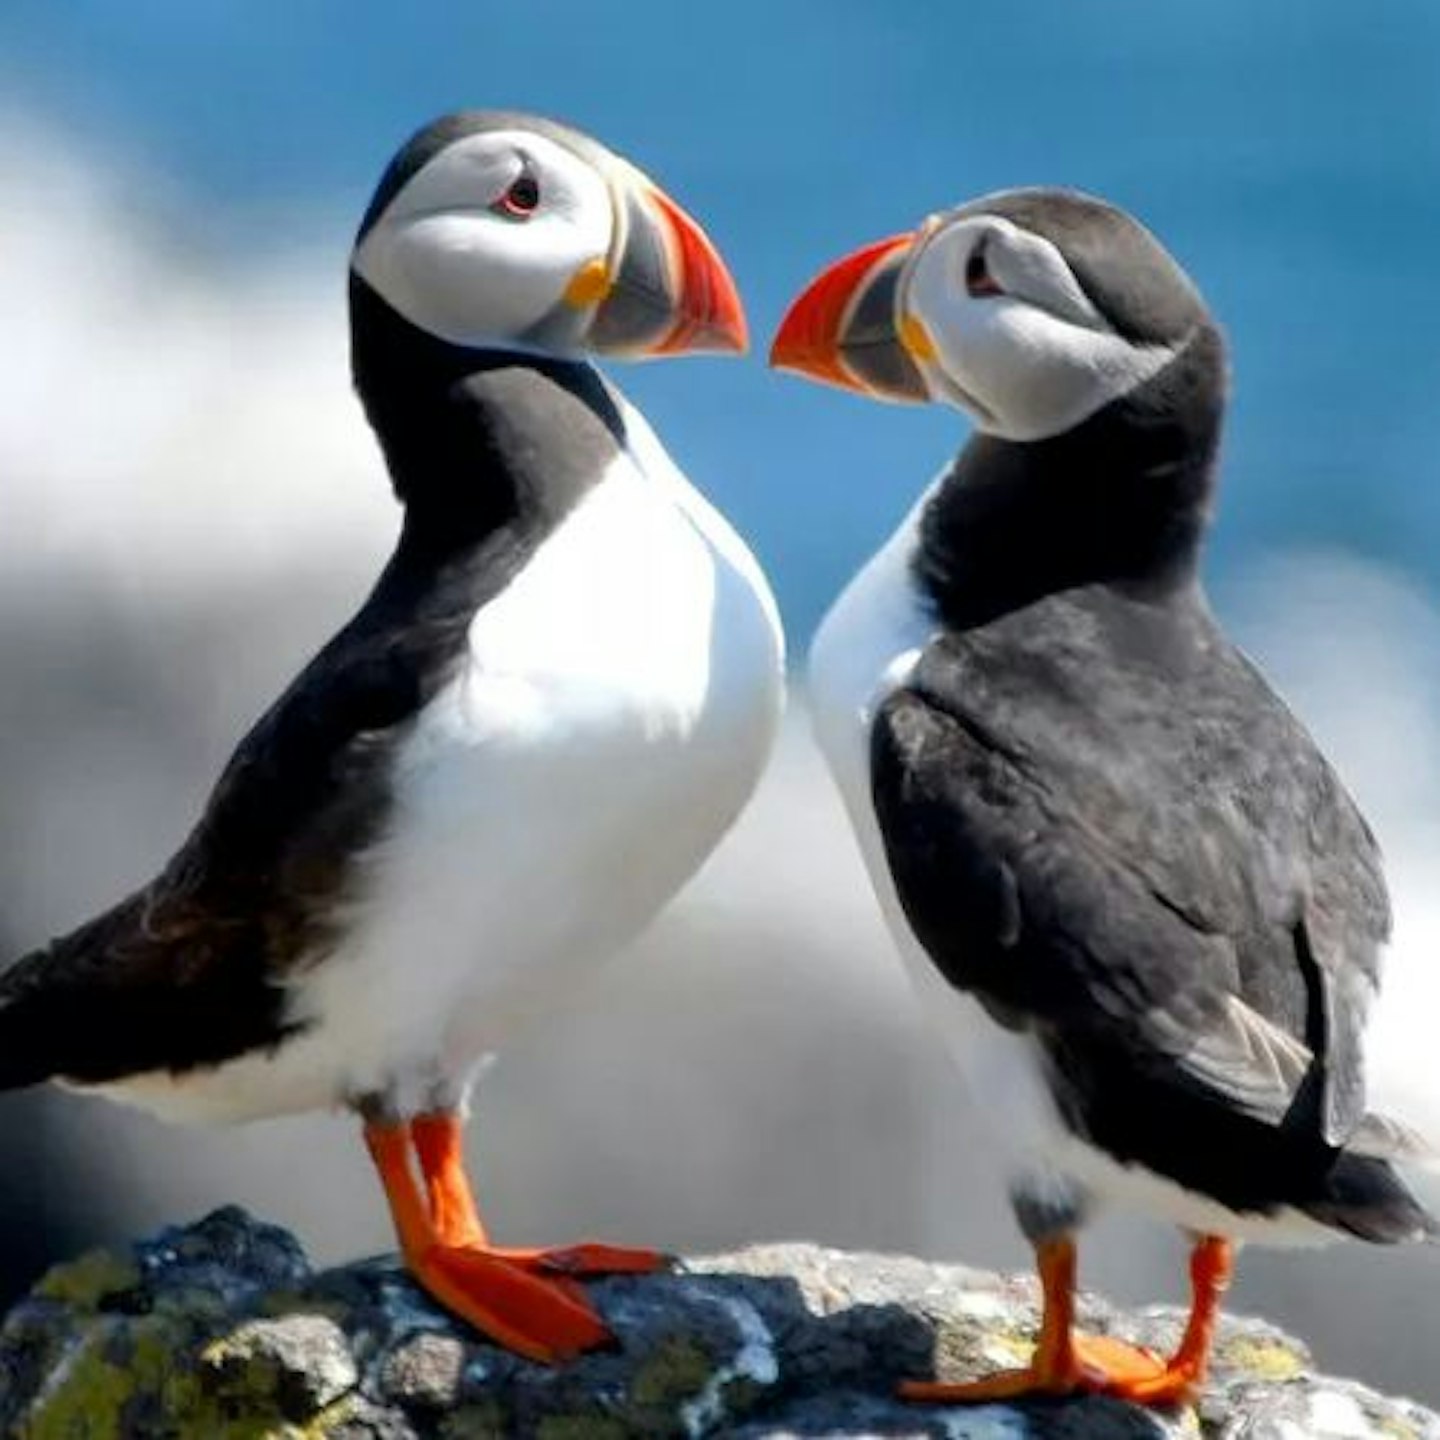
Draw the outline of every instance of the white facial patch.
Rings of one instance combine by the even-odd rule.
[[[934,395],[969,412],[981,430],[1009,440],[1028,441],[1063,433],[1155,374],[1175,355],[1177,347],[1135,344],[1116,333],[1084,293],[1056,246],[998,216],[980,215],[954,221],[940,229],[920,247],[900,285],[902,307],[923,322],[938,353],[920,366]],[[986,269],[1003,293],[971,296],[966,283],[967,263],[982,244]]]
[[[408,321],[445,340],[467,346],[523,343],[528,332],[556,310],[576,272],[588,262],[609,257],[615,225],[615,208],[607,179],[588,162],[545,136],[518,129],[468,135],[443,149],[403,186],[358,247],[352,261],[355,272]],[[533,211],[524,217],[505,213],[499,203],[523,172],[533,178],[539,193]]]

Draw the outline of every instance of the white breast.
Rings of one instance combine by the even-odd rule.
[[[625,407],[628,446],[504,592],[475,616],[464,670],[422,715],[399,760],[397,803],[389,838],[363,861],[363,898],[351,914],[350,942],[297,984],[292,1005],[313,1027],[272,1057],[246,1058],[178,1082],[151,1076],[128,1084],[126,1097],[182,1118],[236,1118],[323,1106],[366,1091],[388,1090],[401,1101],[439,1076],[462,1079],[531,1015],[565,1001],[573,981],[635,935],[705,859],[753,792],[777,730],[783,695],[782,639],[776,606],[759,568],[735,533],[679,473],[641,417]]]
[[[858,830],[862,815],[873,823],[868,762],[869,733],[875,710],[905,680],[938,626],[923,609],[910,575],[920,518],[934,486],[930,486],[881,550],[861,569],[826,614],[812,644],[807,669],[807,690],[813,726]]]

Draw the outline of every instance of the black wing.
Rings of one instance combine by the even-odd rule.
[[[276,1043],[285,1031],[284,976],[324,955],[357,855],[381,834],[390,810],[390,761],[411,720],[455,671],[474,613],[502,590],[552,529],[599,477],[625,431],[611,394],[589,368],[496,355],[430,398],[387,414],[387,444],[397,445],[411,490],[425,490],[425,524],[412,506],[399,547],[360,613],[323,649],[235,752],[193,834],[156,881],[76,932],[19,961],[0,977],[0,1087],[26,1084],[54,1074],[95,1081],[154,1067],[187,1068]],[[373,351],[385,364],[384,384],[409,397],[433,378],[399,330]]]
[[[502,590],[552,529],[600,477],[624,434],[614,397],[588,367],[496,355],[486,362],[467,356],[464,374],[432,397],[387,414],[388,442],[399,445],[410,489],[424,488],[426,520],[417,523],[414,497],[399,547],[364,606],[241,743],[185,846],[152,884],[89,924],[11,967],[0,979],[0,1086],[30,1083],[55,1073],[92,1081],[159,1066],[183,1069],[277,1042],[285,1031],[283,979],[324,954],[354,860],[382,831],[390,808],[390,759],[411,720],[455,671],[475,612]],[[382,387],[412,397],[434,379],[400,330],[370,352],[386,367]],[[355,301],[374,324],[389,324],[360,286]]]
[[[1283,1134],[1290,1163],[1319,1162],[1366,1124],[1360,1038],[1390,920],[1376,846],[1362,819],[1308,736],[1255,672],[1198,612],[1181,619],[1093,594],[1049,601],[981,630],[938,640],[876,716],[872,738],[873,795],[892,873],[910,925],[939,969],[1007,1024],[1034,1032],[1068,1123],[1112,1153],[1184,1179],[1196,1173],[1196,1152],[1228,1148],[1243,1170],[1236,1185],[1274,1186],[1254,1155],[1278,1155],[1272,1137]]]
[[[356,856],[380,836],[390,809],[390,761],[411,720],[452,671],[476,603],[471,567],[429,573],[401,551],[357,617],[326,646],[240,744],[220,778],[196,827],[156,880],[89,923],[12,965],[0,978],[0,1085],[24,1085],[53,1075],[93,1082],[152,1068],[186,1069],[278,1043],[287,1034],[284,982],[294,969],[324,956]]]

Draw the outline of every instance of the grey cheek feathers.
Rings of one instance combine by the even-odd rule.
[[[975,412],[979,429],[1000,439],[1024,443],[1048,439],[1071,429],[1151,379],[1173,361],[1185,345],[1135,345],[1111,331],[1087,330],[1066,326],[1071,333],[1084,338],[1052,364],[1026,363],[1025,384],[1015,387],[1003,406],[986,405],[987,414]]]

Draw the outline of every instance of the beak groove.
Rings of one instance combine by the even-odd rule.
[[[654,188],[650,197],[669,229],[678,259],[679,284],[678,317],[675,327],[657,348],[655,354],[671,354],[692,351],[744,353],[748,346],[748,330],[738,290],[719,253],[701,227],[663,191]]]
[[[617,234],[615,249],[605,267],[607,287],[596,295],[597,304],[586,341],[594,350],[635,358],[656,357],[692,353],[743,353],[748,344],[747,326],[737,287],[718,251],[698,223],[664,192],[637,174],[616,182]],[[583,271],[571,283],[572,289],[580,282]]]
[[[896,301],[901,273],[919,237],[915,232],[905,232],[860,248],[823,270],[791,304],[772,342],[770,365],[838,387],[889,400],[925,401],[930,395],[903,334]]]

